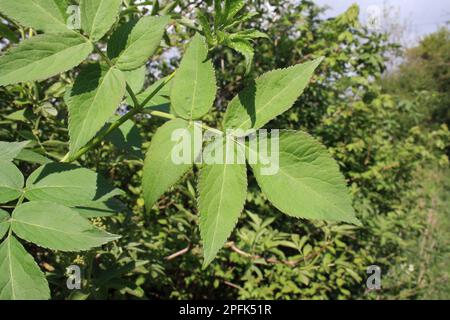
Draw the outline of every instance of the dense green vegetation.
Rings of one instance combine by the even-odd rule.
[[[336,18],[322,19],[322,10],[313,1],[303,0],[298,5],[288,0],[271,1],[273,7],[266,6],[263,1],[250,1],[229,20],[220,17],[213,1],[149,1],[153,6],[151,11],[135,4],[134,0],[125,0],[119,24],[144,15],[170,15],[172,19],[155,56],[148,62],[144,81],[137,76],[133,84],[138,91],[171,74],[179,65],[189,39],[198,31],[205,36],[219,89],[213,112],[206,117],[207,126],[220,127],[229,101],[258,76],[270,70],[289,67],[321,57],[325,57],[302,96],[290,110],[269,123],[266,127],[304,130],[319,138],[338,162],[351,190],[354,208],[362,226],[289,217],[276,210],[261,191],[250,170],[245,209],[228,241],[215,260],[204,270],[197,204],[197,167],[161,198],[149,212],[145,210],[142,183],[144,161],[142,149],[148,149],[156,130],[166,120],[147,116],[138,116],[128,121],[98,146],[80,157],[78,163],[99,173],[125,192],[102,217],[92,218],[91,224],[123,237],[101,248],[78,254],[47,250],[26,242],[25,247],[32,254],[49,281],[52,297],[56,299],[190,299],[194,298],[241,299],[398,299],[449,298],[449,189],[448,152],[450,135],[447,126],[449,119],[449,31],[444,29],[424,39],[417,48],[408,50],[404,62],[397,71],[385,76],[387,58],[397,46],[388,42],[388,36],[367,29],[359,23],[359,9],[355,5]],[[0,87],[0,141],[33,141],[14,159],[26,177],[48,159],[60,161],[69,150],[68,109],[65,92],[73,83],[80,69],[75,69],[45,81]],[[36,36],[36,32],[2,16],[0,31],[5,50],[20,39]],[[74,263],[83,267],[83,290],[71,291],[66,288],[66,268]],[[382,270],[382,290],[370,292],[365,285],[369,265],[379,265]],[[162,95],[153,103],[165,111],[170,102]],[[10,210],[12,206],[2,205],[1,209]]]

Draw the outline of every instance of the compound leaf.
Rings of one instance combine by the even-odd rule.
[[[209,111],[212,106],[216,96],[217,89],[214,68],[212,62],[207,58],[208,52],[208,47],[205,42],[203,37],[198,34],[196,34],[189,45],[180,66],[175,75],[173,82],[171,93],[171,101],[174,112],[181,117],[185,119],[199,119]]]
[[[81,25],[82,29],[88,34],[93,41],[98,41],[107,33],[115,22],[118,16],[122,2],[122,0],[80,0]]]
[[[249,160],[258,183],[264,193],[271,203],[281,211],[291,216],[310,219],[319,219],[337,221],[342,221],[355,224],[360,224],[355,216],[350,195],[344,177],[340,172],[337,163],[329,154],[325,147],[305,132],[282,131],[278,137],[265,138],[260,136],[260,145],[267,145],[273,148],[267,152],[258,151],[256,147],[249,143],[249,153],[258,154],[259,159],[257,164],[255,160]],[[278,144],[279,152],[275,149]]]
[[[151,144],[146,156],[144,165],[143,182],[144,198],[147,209],[150,210],[157,200],[187,172],[193,165],[197,153],[192,145],[192,140],[194,136],[194,126],[189,124],[187,121],[180,119],[175,119],[166,123],[156,131],[152,139]],[[173,156],[178,156],[183,153],[180,158],[175,160]],[[177,150],[179,145],[184,150]],[[185,150],[190,148],[192,150]],[[185,156],[186,158],[181,160]]]
[[[118,68],[125,71],[133,70],[138,68],[145,64],[149,57],[153,54],[160,44],[167,24],[170,17],[163,16],[159,17],[151,16],[147,16],[137,20],[133,20],[119,27],[112,35],[108,43],[108,55]]]
[[[21,238],[45,248],[69,252],[74,251],[88,250],[94,247],[98,247],[111,241],[117,240],[119,236],[113,235],[93,226],[90,222],[81,216],[75,211],[62,205],[44,201],[37,201],[22,204],[13,211],[11,222],[11,227],[14,233]]]
[[[32,257],[15,237],[9,236],[0,246],[0,300],[47,300],[51,297],[47,281],[44,275]]]
[[[69,122],[70,152],[72,155],[86,144],[102,129],[105,124],[117,109],[124,95],[126,83],[125,78],[122,72],[115,68],[110,68],[96,63],[89,65],[82,69],[72,88],[66,95],[66,101],[69,111]]]
[[[240,129],[247,130],[260,128],[273,119],[290,108],[301,94],[307,85],[314,71],[323,59],[321,58],[309,62],[284,69],[275,70],[267,73],[256,79],[254,83],[245,89],[231,101],[226,112],[224,122],[225,127],[231,129]]]
[[[23,82],[44,80],[73,68],[78,65],[89,56],[93,48],[91,43],[86,41],[82,36],[73,32],[66,32],[64,33],[39,35],[26,40],[14,47],[5,54],[0,57],[0,85],[6,85]],[[20,1],[14,1],[15,4]]]
[[[204,266],[206,267],[215,257],[217,253],[222,247],[233,230],[243,209],[244,204],[247,192],[247,183],[246,168],[245,164],[214,164],[210,165],[205,165],[201,168],[198,188],[199,192],[199,198],[198,202],[200,215],[200,229],[204,250]]]
[[[27,178],[25,197],[31,201],[49,201],[68,206],[74,206],[83,205],[92,201],[98,200],[115,189],[111,186],[95,172],[88,169],[69,164],[55,163],[50,163],[39,168]]]
[[[63,32],[68,31],[66,10],[67,6],[67,0],[22,0],[18,1],[4,0],[0,0],[0,11],[8,17],[15,20],[24,26],[47,32]]]
[[[8,162],[0,160],[0,203],[6,203],[14,200],[20,197],[23,191],[24,182],[24,178],[21,172],[12,162]]]

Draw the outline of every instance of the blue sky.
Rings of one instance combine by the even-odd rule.
[[[424,35],[435,31],[439,26],[444,25],[446,21],[450,21],[450,0],[315,0],[315,2],[321,5],[327,5],[331,7],[327,15],[333,16],[346,10],[351,4],[356,3],[360,4],[362,20],[366,14],[367,10],[370,6],[378,6],[382,8],[385,5],[392,6],[396,8],[393,14],[400,23],[405,23],[408,28],[408,37],[420,37]],[[397,15],[397,10],[399,10]]]

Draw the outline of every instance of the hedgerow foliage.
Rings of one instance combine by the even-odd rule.
[[[6,48],[20,39],[29,38],[28,43],[42,39],[52,44],[43,46],[42,54],[48,54],[48,50],[77,48],[76,54],[62,55],[64,67],[36,75],[36,67],[8,73],[9,63],[0,77],[2,84],[13,84],[0,89],[0,141],[31,141],[15,148],[9,158],[2,159],[14,174],[18,190],[26,185],[25,194],[9,194],[5,202],[19,198],[30,200],[16,207],[9,219],[14,203],[0,212],[0,236],[9,233],[1,249],[25,258],[13,260],[29,267],[18,277],[22,281],[34,274],[36,292],[24,297],[85,299],[120,298],[207,298],[300,299],[403,297],[409,295],[417,276],[405,268],[411,261],[411,253],[427,223],[423,212],[416,209],[419,189],[413,175],[425,164],[449,164],[442,151],[448,144],[449,133],[446,127],[431,131],[421,126],[423,116],[418,105],[384,93],[377,81],[384,70],[385,56],[390,49],[385,36],[366,29],[358,23],[358,9],[355,5],[337,18],[322,20],[320,9],[312,2],[273,1],[272,6],[255,1],[197,1],[153,2],[150,9],[129,0],[105,7],[106,16],[99,20],[89,20],[93,13],[82,9],[86,22],[82,31],[91,41],[71,33],[61,38],[47,31],[46,22],[10,16],[6,1],[0,1],[0,12],[5,14],[1,30]],[[164,152],[155,141],[167,140],[163,130],[168,126],[187,127],[189,122],[201,118],[212,128],[234,128],[246,126],[303,130],[317,136],[337,161],[350,186],[355,211],[363,226],[318,220],[300,220],[283,215],[271,203],[284,212],[299,217],[320,218],[297,213],[303,204],[285,205],[292,200],[276,194],[281,181],[267,181],[243,167],[233,167],[232,189],[223,200],[231,206],[233,220],[224,219],[220,208],[204,215],[209,208],[218,206],[201,191],[214,188],[213,178],[226,178],[223,167],[189,167],[179,169],[161,167],[157,157]],[[301,91],[314,73],[302,96],[289,111],[284,113],[297,97],[281,96],[275,112],[258,114],[255,121],[248,121],[236,96],[243,96],[262,79],[273,77],[274,89],[279,80],[270,70],[287,68],[295,65],[303,79],[294,78],[292,91]],[[374,263],[383,269],[383,292],[365,292],[366,267]],[[65,267],[74,264],[83,266],[83,290],[71,291],[66,288]],[[47,212],[38,223],[59,230],[44,237],[28,226],[35,223],[33,212]],[[216,214],[224,231],[217,237],[209,235],[211,214]],[[346,211],[332,219],[358,223],[346,205]],[[188,86],[202,81],[202,95],[195,96],[196,89]],[[192,69],[201,70],[202,78],[191,82]],[[42,192],[45,188],[70,182],[54,192]],[[156,181],[150,178],[162,170],[168,174]],[[87,57],[89,62],[65,73],[57,74],[81,63]],[[141,50],[132,51],[134,42],[144,41]],[[101,63],[89,61],[94,48]],[[71,253],[108,243],[102,247],[82,253]],[[317,210],[331,210],[328,204],[315,205]],[[4,289],[0,298],[15,298]],[[59,160],[77,162],[73,165],[53,163]],[[125,95],[125,101],[114,117],[114,111]],[[88,116],[78,110],[87,104]],[[61,230],[77,237],[61,237]],[[300,136],[296,139],[308,141],[309,136]],[[26,241],[21,244],[12,234]],[[89,240],[79,236],[88,232]],[[144,30],[147,38],[137,36]],[[187,101],[196,101],[189,109]],[[245,200],[244,214],[239,215]]]

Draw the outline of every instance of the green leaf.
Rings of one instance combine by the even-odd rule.
[[[145,65],[137,69],[129,71],[125,71],[124,73],[126,81],[133,91],[136,94],[142,91],[142,90],[144,86],[147,69]]]
[[[221,25],[224,19],[224,16],[222,4],[222,0],[214,0],[214,23],[215,29],[218,29],[219,25]]]
[[[245,202],[247,191],[247,187],[246,166],[238,164],[215,164],[211,165],[205,165],[201,168],[198,188],[199,192],[200,231],[203,242],[204,252],[204,267],[210,264],[224,244],[230,235],[237,223]]]
[[[124,213],[128,211],[127,207],[119,200],[112,197],[119,196],[123,196],[125,193],[121,190],[116,188],[105,194],[99,198],[98,197],[95,201],[91,201],[82,205],[78,205],[71,208],[79,213],[82,217],[87,218],[105,217],[109,217],[115,215],[120,212]]]
[[[22,150],[23,149],[30,143],[30,141],[16,142],[4,142],[0,141],[0,161],[13,161]]]
[[[23,149],[15,158],[15,159],[26,162],[39,164],[41,165],[49,163],[53,162],[52,161],[46,157],[37,152],[27,149]]]
[[[236,39],[231,40],[226,42],[226,45],[244,56],[246,64],[246,68],[247,74],[251,69],[254,57],[254,50],[252,44],[248,41],[249,40],[236,38]]]
[[[89,221],[82,217],[75,211],[62,205],[44,201],[37,201],[25,203],[16,208],[12,214],[11,227],[14,233],[21,238],[42,247],[67,252],[88,250],[94,247],[98,247],[109,242],[119,239],[119,236],[110,234],[93,226]]]
[[[9,236],[0,246],[0,300],[47,300],[51,297],[47,281],[43,273],[38,266],[31,255],[27,253],[25,249],[15,237]]]
[[[200,10],[196,10],[197,18],[202,28],[203,33],[207,41],[210,45],[214,45],[215,43],[215,36],[212,31],[211,28],[210,23],[205,13]]]
[[[127,212],[127,209],[124,203],[117,199],[113,198],[105,201],[96,201],[80,206],[74,207],[73,210],[77,211],[81,216],[85,218],[108,217],[115,215],[121,212]]]
[[[106,139],[106,140],[111,142],[114,146],[125,154],[129,158],[136,158],[141,159],[143,156],[141,149],[142,149],[142,139],[139,127],[131,120],[127,120],[129,121],[124,122],[121,126],[112,132]]]
[[[142,106],[146,109],[149,109],[161,111],[168,113],[170,112],[170,93],[172,82],[168,82],[151,100],[147,102],[145,106]],[[163,83],[167,81],[167,76],[157,81],[141,93],[136,96],[140,104],[142,104],[150,94],[151,94]],[[127,101],[131,106],[132,103],[131,98],[128,98]]]
[[[88,169],[69,164],[55,163],[50,163],[39,168],[27,178],[25,197],[31,201],[50,201],[69,206],[74,206],[83,205],[92,201],[98,200],[105,195],[115,189],[96,173]]]
[[[3,116],[5,119],[15,121],[26,122],[30,115],[30,109],[26,108],[27,109],[22,109]],[[30,116],[34,116],[33,112],[31,110],[32,115]]]
[[[211,61],[208,58],[208,47],[205,42],[203,37],[197,33],[192,40],[174,77],[171,93],[171,101],[174,112],[181,117],[187,119],[199,119],[209,111],[213,104],[216,96],[217,89],[214,68]]]
[[[147,16],[137,20],[133,20],[119,27],[112,35],[108,43],[108,56],[120,70],[133,70],[144,65],[153,54],[159,46],[167,24],[170,18],[165,16],[157,17],[151,16]]]
[[[47,32],[63,32],[68,31],[67,22],[67,16],[65,12],[67,7],[67,0],[22,0],[18,1],[4,0],[0,0],[0,12],[24,26]]]
[[[321,62],[322,58],[312,61],[283,69],[275,70],[267,73],[256,79],[254,83],[245,89],[231,101],[226,112],[224,122],[225,127],[231,129],[240,129],[247,130],[260,128],[273,119],[286,111],[292,106],[308,84],[312,76],[314,71]]]
[[[75,81],[74,85],[66,96],[66,101],[69,111],[69,122],[70,152],[72,155],[90,141],[103,127],[107,121],[111,118],[121,102],[125,92],[125,78],[122,72],[115,68],[109,68],[96,63],[85,66],[80,73]]]
[[[0,241],[6,235],[10,227],[10,217],[9,213],[1,209],[0,210]]]
[[[269,138],[263,144],[267,143],[268,146],[279,144],[278,160],[276,149],[271,152],[259,152],[259,159],[258,164],[250,163],[257,181],[262,190],[273,205],[283,212],[291,216],[310,219],[319,219],[337,221],[342,221],[355,224],[360,224],[356,218],[352,205],[352,201],[344,177],[340,172],[337,163],[329,154],[325,147],[309,135],[303,132],[284,131],[274,138]],[[258,151],[250,142],[248,151],[254,154]],[[261,142],[266,139],[260,136]]]
[[[72,32],[39,35],[26,40],[14,47],[5,54],[0,57],[0,85],[6,85],[23,82],[43,80],[59,74],[73,68],[78,65],[89,56],[93,48],[91,43],[86,41],[82,36]]]
[[[249,29],[251,30],[247,30],[241,31],[236,34],[229,35],[231,39],[242,38],[249,40],[257,39],[260,38],[264,38],[270,40],[270,37],[265,33],[258,31],[259,30]]]
[[[245,4],[245,1],[241,0],[225,0],[225,5],[224,9],[225,13],[225,23],[229,24],[236,15],[240,11],[244,8]]]
[[[191,169],[195,160],[194,156],[198,155],[195,149],[192,145],[194,134],[194,126],[181,119],[176,119],[168,122],[158,129],[152,139],[150,147],[147,153],[144,166],[143,181],[144,198],[147,209],[150,210],[157,200],[172,186],[179,181],[181,177]],[[172,141],[172,136],[175,132],[181,133],[184,136],[180,137],[186,146],[190,146],[192,153],[186,155],[186,161],[178,165],[172,161],[172,154],[178,146],[183,146],[179,141]],[[192,141],[188,141],[191,137]]]
[[[0,203],[6,203],[14,200],[20,197],[23,191],[22,189],[24,185],[24,178],[20,170],[11,162],[7,162],[0,159]]]
[[[107,33],[115,22],[118,16],[122,2],[122,0],[80,0],[81,25],[82,29],[88,34],[93,41],[98,41]]]

